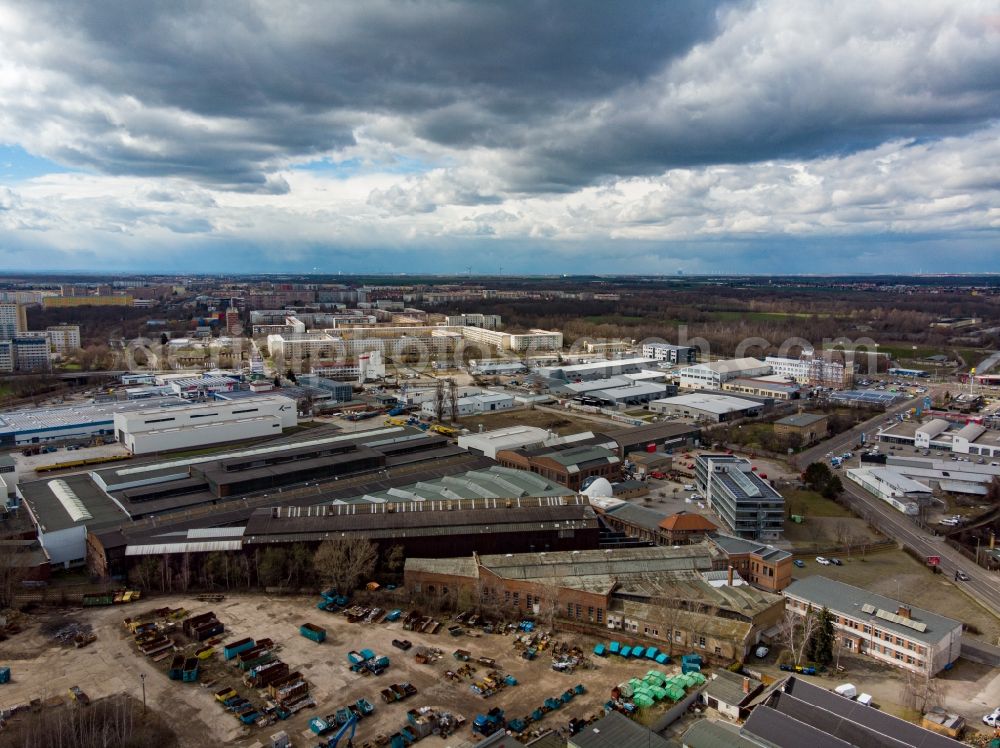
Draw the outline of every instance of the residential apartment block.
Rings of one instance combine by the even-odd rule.
[[[81,342],[80,327],[76,325],[61,324],[61,325],[47,327],[46,330],[53,351],[60,354],[65,354],[77,350],[81,348]]]
[[[801,357],[797,359],[773,356],[767,356],[764,361],[771,366],[773,374],[790,378],[799,384],[829,387],[839,389],[850,387],[853,382],[853,367],[838,361],[828,359],[811,351],[803,353]]]
[[[27,331],[27,326],[25,306],[17,303],[0,303],[0,340],[10,340],[20,333]]]

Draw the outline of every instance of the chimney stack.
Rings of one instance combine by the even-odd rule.
[[[728,586],[733,586],[734,580],[734,568],[732,565],[728,565],[727,582]]]
[[[750,694],[750,677],[744,677],[743,682],[742,689],[744,694]]]
[[[903,605],[899,605],[897,611],[897,615],[906,619],[911,619],[911,611],[910,607]]]

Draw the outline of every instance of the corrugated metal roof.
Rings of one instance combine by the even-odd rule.
[[[177,553],[197,553],[221,551],[238,551],[242,549],[242,540],[217,540],[213,541],[169,543],[143,545],[127,545],[125,551],[125,556],[159,555]]]

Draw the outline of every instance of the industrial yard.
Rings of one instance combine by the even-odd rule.
[[[566,673],[552,670],[551,648],[560,643],[558,634],[529,662],[514,645],[517,634],[484,634],[467,627],[460,636],[449,635],[447,618],[436,634],[404,629],[402,619],[392,623],[351,623],[345,615],[316,610],[316,596],[265,598],[259,595],[228,596],[220,601],[200,601],[191,596],[177,595],[106,608],[49,612],[33,617],[25,631],[0,645],[0,658],[12,667],[12,680],[3,690],[3,709],[38,699],[45,703],[70,700],[70,689],[77,686],[93,701],[124,691],[141,700],[144,675],[147,705],[168,718],[183,745],[252,744],[284,729],[296,745],[310,745],[319,741],[308,727],[311,717],[331,715],[362,698],[375,705],[374,717],[358,723],[355,746],[394,732],[405,724],[408,710],[430,705],[466,720],[458,734],[470,738],[473,718],[495,707],[503,708],[508,719],[527,716],[546,701],[583,684],[585,692],[536,724],[541,728],[563,727],[571,719],[600,715],[613,687],[654,667],[672,674],[680,668],[646,661],[595,657],[590,653],[596,640],[585,643],[586,664]],[[225,662],[222,644],[246,638],[271,639],[276,656],[307,679],[315,705],[267,727],[244,726],[217,701],[214,694],[232,685],[258,703],[264,700],[241,683],[242,672],[231,662]],[[173,652],[140,654],[123,619],[164,607],[185,612],[189,620],[212,611],[225,628],[213,653],[199,663],[200,676],[195,683],[168,678]],[[82,648],[66,646],[50,637],[54,624],[65,620],[91,626],[97,640]],[[363,648],[390,659],[390,666],[379,676],[352,673],[348,653]],[[514,677],[518,685],[507,685],[488,699],[473,692],[472,685],[483,680],[492,670]],[[379,692],[400,682],[414,685],[417,694],[387,705]],[[326,630],[325,642],[318,643],[298,632],[302,623],[311,623]],[[586,637],[570,634],[563,638],[583,647]],[[416,654],[425,654],[429,647],[432,661],[418,665]],[[181,622],[173,639],[179,647],[190,640],[180,634]],[[392,642],[406,639],[413,645],[404,652]],[[203,645],[191,643],[184,654],[192,657]],[[424,745],[445,745],[445,740],[429,736]],[[455,658],[456,649],[468,653],[469,660]],[[495,665],[477,663],[478,658],[493,658]]]

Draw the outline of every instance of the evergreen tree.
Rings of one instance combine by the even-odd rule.
[[[818,619],[806,648],[806,656],[808,660],[822,666],[829,665],[833,660],[834,633],[833,618],[828,609],[824,608],[816,614]]]

